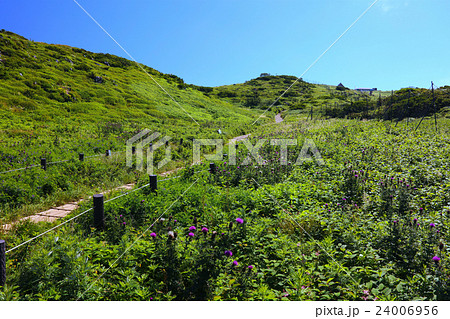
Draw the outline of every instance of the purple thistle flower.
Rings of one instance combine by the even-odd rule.
[[[434,223],[430,223],[430,227],[432,228],[436,226],[435,225]]]
[[[242,218],[236,218],[236,222],[239,224],[243,224],[243,222],[244,222]]]
[[[431,259],[436,263],[438,263],[440,261],[440,257],[436,256],[435,256]]]
[[[195,234],[191,232],[187,235],[190,237],[194,237],[195,235]]]
[[[126,222],[121,223],[124,225],[126,225]]]
[[[156,232],[155,234],[154,232],[150,234],[151,237],[156,238],[157,237]]]
[[[190,231],[195,231],[196,229],[196,227],[194,226],[192,226],[190,227],[189,228]]]
[[[225,256],[230,257],[234,254],[230,251],[228,250],[227,250],[224,252]]]
[[[206,234],[208,232],[208,228],[204,227],[201,229],[202,232]]]
[[[234,266],[238,266],[238,262],[235,260],[234,259],[233,264]]]
[[[247,268],[250,270],[254,269],[253,268],[252,264],[251,266],[250,264]]]

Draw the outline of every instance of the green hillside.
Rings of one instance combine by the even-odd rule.
[[[283,75],[277,76],[261,74],[261,76],[241,84],[236,84],[212,88],[193,87],[203,91],[205,95],[217,97],[239,106],[266,110],[271,106],[270,110],[276,113],[286,110],[285,115],[299,120],[313,113],[313,117],[342,118],[375,118],[388,120],[392,119],[399,120],[406,118],[428,116],[438,112],[444,114],[449,113],[450,99],[450,91],[448,85],[435,89],[434,105],[432,90],[420,88],[408,88],[395,91],[385,91],[361,92],[341,86],[308,83],[294,76]]]
[[[189,127],[190,133],[198,133],[203,129],[210,127],[216,129],[220,127],[224,131],[229,131],[234,124],[249,121],[256,115],[255,111],[235,107],[234,105],[206,96],[201,92],[185,85],[182,79],[174,75],[164,74],[144,65],[139,65],[129,60],[108,54],[90,52],[80,49],[62,45],[52,45],[30,41],[18,35],[5,31],[0,32],[0,92],[1,136],[28,135],[35,135],[37,127],[42,134],[54,133],[51,124],[69,124],[78,129],[89,124],[108,123],[119,123],[133,127],[177,127],[180,131]],[[178,105],[156,84],[154,80],[177,101]],[[201,125],[197,127],[191,117]]]
[[[105,154],[106,150],[123,153],[127,139],[146,128],[171,137],[172,162],[160,170],[169,170],[192,161],[192,139],[197,138],[228,138],[247,133],[250,125],[262,111],[239,107],[214,97],[206,96],[203,92],[188,86],[177,76],[162,73],[151,68],[111,54],[96,53],[63,45],[53,45],[31,41],[11,32],[1,30],[0,38],[0,221],[7,222],[49,207],[82,197],[100,189],[106,189],[134,181],[143,173],[124,167],[124,153],[121,158],[78,163],[78,153],[84,153],[87,157]],[[37,168],[4,173],[3,172],[39,164],[41,158],[46,158],[48,162],[74,160],[69,162],[50,166],[45,173]]]
[[[391,92],[381,91],[377,91],[372,94],[364,93],[346,88],[340,88],[330,85],[312,84],[304,81],[294,76],[286,75],[279,75],[275,76],[266,74],[261,74],[261,76],[243,83],[210,88],[190,86],[206,93],[204,95],[220,98],[241,107],[247,107],[264,110],[272,106],[271,111],[276,112],[287,111],[291,114],[296,114],[311,113],[311,108],[316,115],[326,115],[330,116],[339,114],[331,114],[329,110],[334,109],[343,109],[345,105],[356,102],[361,103],[366,101],[371,105],[377,104],[379,99],[383,100],[391,94]]]

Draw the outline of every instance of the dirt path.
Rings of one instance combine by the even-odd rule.
[[[232,142],[234,142],[232,141],[237,142],[241,140],[247,139],[251,134],[247,134],[245,135],[244,135],[232,138],[233,139],[229,139],[228,143]]]
[[[276,123],[280,123],[284,121],[284,120],[281,115],[281,113],[278,113],[275,117],[275,121]]]

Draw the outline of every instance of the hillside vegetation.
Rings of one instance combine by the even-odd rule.
[[[0,36],[0,172],[39,164],[42,157],[49,161],[72,160],[67,163],[50,166],[45,174],[38,168],[0,174],[0,219],[5,222],[66,201],[75,199],[99,189],[103,189],[134,181],[141,173],[124,167],[124,157],[106,162],[90,160],[83,164],[78,163],[78,152],[88,156],[104,154],[107,149],[116,152],[125,151],[125,141],[140,131],[146,128],[170,137],[173,162],[162,169],[169,169],[183,161],[192,161],[192,139],[197,138],[227,138],[246,133],[250,124],[262,112],[237,106],[213,97],[205,96],[201,91],[185,86],[183,80],[176,76],[159,72],[149,67],[110,54],[96,53],[63,45],[54,45],[30,41],[14,33],[2,30]]]
[[[280,165],[280,146],[271,146],[267,140],[259,153],[265,161],[265,166],[257,163],[242,164],[248,153],[244,145],[239,145],[237,165],[230,165],[227,159],[216,162],[218,170],[215,176],[209,173],[205,164],[183,171],[177,179],[161,182],[157,194],[144,189],[105,204],[106,229],[95,229],[91,212],[8,255],[8,285],[0,291],[0,300],[448,300],[450,299],[448,246],[450,242],[449,231],[450,195],[448,129],[436,136],[433,121],[425,120],[420,130],[412,134],[404,122],[395,127],[388,127],[380,121],[340,120],[304,121],[265,127],[251,140],[252,144],[272,138],[285,138],[297,140],[297,146],[289,147],[287,165]],[[47,228],[26,223],[5,236],[9,249]],[[315,159],[296,163],[306,138],[315,141],[324,162],[323,166]],[[447,129],[450,121],[446,119],[440,121]],[[137,184],[141,186],[149,180],[144,177]],[[92,204],[87,202],[80,211],[90,208]]]
[[[7,284],[0,288],[0,300],[357,300],[450,300],[449,232],[450,228],[450,119],[444,117],[449,91],[447,86],[437,90],[434,99],[429,90],[411,89],[367,95],[340,87],[310,84],[299,80],[255,126],[250,125],[295,81],[296,77],[264,75],[244,83],[212,88],[187,84],[181,79],[119,57],[63,46],[32,42],[10,32],[1,31],[0,39],[0,223],[11,222],[40,210],[128,182],[136,182],[133,192],[106,194],[104,228],[94,220],[92,200],[83,201],[78,210],[53,224],[24,221],[15,223],[10,231],[0,233],[6,244]],[[125,166],[124,147],[126,140],[144,128],[171,136],[172,162],[163,169],[185,166],[171,178],[158,178],[158,189],[150,190],[147,173]],[[229,156],[215,160],[216,171],[203,161],[191,167],[192,138],[227,138],[248,133],[252,135],[238,143],[236,165]],[[145,69],[200,125],[196,124],[141,68]],[[273,115],[281,111],[285,120],[280,124],[273,123]],[[422,122],[417,117],[431,115],[435,111],[441,112],[436,120],[427,118]],[[43,169],[38,165],[41,158],[56,162]],[[286,157],[279,141],[287,139],[289,148]],[[412,130],[411,122],[422,123],[418,130]],[[158,161],[165,155],[161,149],[154,157]],[[78,152],[87,155],[84,161],[78,160]],[[230,145],[225,145],[224,153],[231,154]],[[249,143],[259,146],[249,153]],[[106,150],[113,150],[112,156],[104,156]],[[30,165],[36,166],[9,172]]]

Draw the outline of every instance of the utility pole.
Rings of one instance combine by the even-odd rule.
[[[366,119],[368,119],[368,110],[369,112],[368,108],[369,110],[368,102],[368,98],[366,95]]]
[[[411,91],[409,88],[408,93],[407,108],[406,112],[407,110],[406,126],[408,127],[409,120],[410,114],[410,101]]]
[[[437,132],[438,130],[437,123],[436,106],[435,100],[436,102],[435,96],[434,85],[433,81],[431,82],[432,86],[433,103],[434,116],[435,122],[435,128]]]
[[[393,111],[392,109],[393,101],[393,96],[394,94],[392,89],[391,93],[390,108],[391,108],[390,113],[390,119],[392,123],[392,117],[393,113],[392,115]]]

